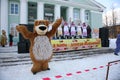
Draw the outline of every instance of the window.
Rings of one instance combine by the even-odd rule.
[[[16,29],[16,25],[19,25],[15,23],[11,23],[13,24],[10,24],[10,30],[9,28],[10,32],[11,33],[12,33],[14,37],[18,37],[18,33]]]
[[[85,20],[88,21],[89,21],[89,11],[85,11]]]
[[[54,5],[46,4],[44,6],[44,19],[49,20],[51,22],[55,21],[54,20]]]
[[[74,14],[73,12],[74,20],[79,20],[80,18],[80,10],[78,9],[74,9]]]
[[[35,2],[28,2],[28,23],[30,24],[34,24],[34,20],[38,19],[37,18],[37,3]]]
[[[10,3],[10,14],[18,14],[19,9],[18,4],[19,3]]]

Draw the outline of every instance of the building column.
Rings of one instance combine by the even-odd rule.
[[[27,7],[28,9],[27,0],[20,0],[20,24],[27,24],[28,22],[28,12],[27,14],[28,11]]]
[[[80,19],[82,23],[85,22],[85,9],[80,9]]]
[[[37,19],[40,20],[42,19],[43,21],[44,17],[44,3],[42,2],[38,2],[37,5]]]
[[[73,7],[69,7],[67,13],[68,14],[67,17],[67,21],[71,21],[69,20],[73,21]]]
[[[1,24],[1,0],[0,1],[0,26]],[[0,36],[1,34],[1,25],[0,27]]]
[[[54,16],[55,14],[55,20],[61,17],[60,5],[55,5]]]
[[[1,1],[0,4],[0,9],[1,7],[0,11],[1,9],[0,14],[0,25],[1,27],[0,30],[1,28],[0,33],[2,29],[3,31],[3,28],[6,32],[6,35],[8,35],[8,0],[0,0]]]

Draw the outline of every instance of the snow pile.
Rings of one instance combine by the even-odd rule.
[[[116,47],[116,39],[109,39],[109,47],[115,49]]]

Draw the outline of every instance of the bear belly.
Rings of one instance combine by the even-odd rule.
[[[46,60],[50,58],[52,54],[52,47],[49,40],[47,36],[37,36],[34,40],[33,53],[34,56],[36,60]]]

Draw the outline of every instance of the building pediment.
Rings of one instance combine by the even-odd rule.
[[[53,4],[58,4],[62,6],[71,6],[77,8],[83,8],[89,10],[102,11],[106,8],[103,6],[103,5],[99,3],[94,0],[52,0],[52,3],[51,2],[51,0],[40,0],[42,1],[49,4]]]

